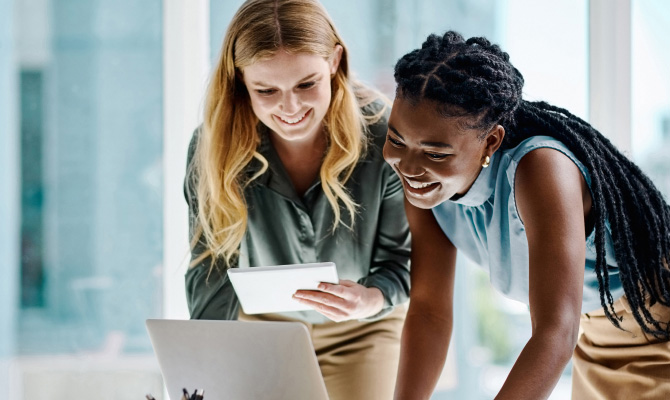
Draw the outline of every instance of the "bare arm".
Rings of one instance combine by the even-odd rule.
[[[585,252],[585,208],[590,207],[590,194],[582,176],[576,165],[563,154],[553,149],[539,149],[529,153],[520,162],[515,180],[515,193],[520,216],[525,225],[529,248],[529,299],[532,324],[532,336],[518,358],[496,399],[544,399],[549,396],[571,356],[577,341],[582,298]]]
[[[456,253],[456,249],[440,228],[430,210],[419,209],[405,202],[405,207],[412,235],[410,305],[402,335],[400,362],[395,392],[395,399],[428,399],[431,395],[443,369],[449,345],[453,321],[453,299]]]

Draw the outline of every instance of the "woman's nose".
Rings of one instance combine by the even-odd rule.
[[[397,169],[403,176],[411,178],[416,177],[422,176],[426,172],[424,168],[415,160],[411,157],[402,157],[396,165]]]
[[[300,111],[300,104],[298,96],[294,93],[290,91],[283,93],[282,100],[280,106],[280,110],[288,116],[292,116],[296,113]]]

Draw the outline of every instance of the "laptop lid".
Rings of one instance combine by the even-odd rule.
[[[146,324],[170,399],[181,400],[182,388],[204,390],[205,399],[247,400],[252,399],[296,399],[315,400],[328,399],[325,384],[322,377],[307,328],[299,322],[259,322],[149,319]]]

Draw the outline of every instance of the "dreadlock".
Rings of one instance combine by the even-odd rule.
[[[472,127],[483,130],[482,138],[496,124],[502,125],[506,132],[501,149],[511,148],[539,133],[551,136],[565,144],[586,167],[590,173],[593,201],[592,212],[595,223],[596,273],[599,284],[600,302],[608,319],[619,329],[621,319],[614,310],[605,255],[606,222],[611,224],[615,255],[623,288],[631,307],[634,318],[645,332],[661,339],[670,339],[669,321],[657,321],[647,308],[657,302],[670,307],[670,269],[668,265],[670,250],[670,208],[649,178],[606,138],[589,124],[566,110],[543,102],[530,102],[522,99],[523,76],[509,61],[509,55],[483,37],[476,37],[466,40],[458,33],[450,31],[441,36],[430,35],[420,48],[407,54],[398,61],[395,67],[398,96],[411,102],[427,99],[436,104],[439,113],[446,117],[467,117]]]

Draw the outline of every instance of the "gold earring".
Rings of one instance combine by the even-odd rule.
[[[487,168],[490,164],[490,158],[489,156],[485,156],[484,161],[482,164],[483,169],[484,168]]]

